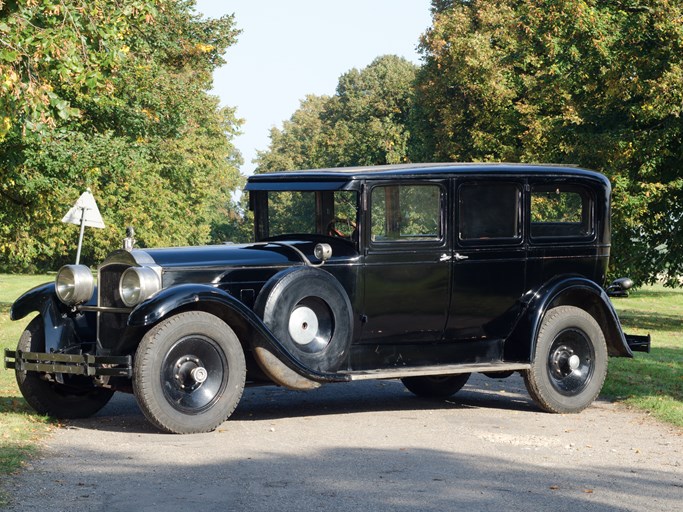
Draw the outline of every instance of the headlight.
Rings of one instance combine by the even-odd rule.
[[[58,298],[67,305],[72,306],[86,302],[92,297],[94,289],[94,280],[90,269],[84,265],[65,265],[59,271],[55,283],[56,291]]]
[[[129,267],[123,274],[120,280],[119,287],[120,296],[125,305],[129,307],[133,307],[142,302],[161,289],[160,279],[156,272],[148,267]]]

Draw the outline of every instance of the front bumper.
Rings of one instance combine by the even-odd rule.
[[[30,371],[92,376],[101,376],[132,377],[132,359],[131,355],[123,356],[97,356],[86,354],[41,353],[16,351],[5,349],[4,354],[4,362],[5,368],[21,371]]]

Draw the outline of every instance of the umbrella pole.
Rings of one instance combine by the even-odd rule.
[[[78,245],[77,249],[76,262],[77,266],[79,264],[81,252],[82,244],[84,234],[85,220],[85,214],[86,208],[82,208],[82,214],[80,226],[80,231]]]

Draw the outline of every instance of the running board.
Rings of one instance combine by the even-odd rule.
[[[392,379],[415,376],[452,375],[466,373],[482,373],[516,371],[529,369],[531,365],[527,363],[479,363],[477,364],[467,364],[413,367],[391,368],[373,370],[351,371],[341,371],[337,373],[348,375],[352,381],[362,380],[385,379]]]

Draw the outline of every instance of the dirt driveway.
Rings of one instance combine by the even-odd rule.
[[[524,391],[521,379],[516,376],[502,382],[476,376],[452,401],[429,402],[406,393],[399,382],[364,382],[329,386],[307,393],[270,388],[249,389],[233,418],[214,433],[184,436],[158,434],[145,421],[131,396],[118,396],[94,419],[72,422],[49,439],[43,456],[21,475],[13,478],[4,486],[17,500],[8,510],[33,511],[267,511],[349,510],[354,511],[582,511],[587,510],[680,511],[683,500],[683,431],[663,426],[642,415],[601,401],[579,415],[552,415],[538,412]]]

